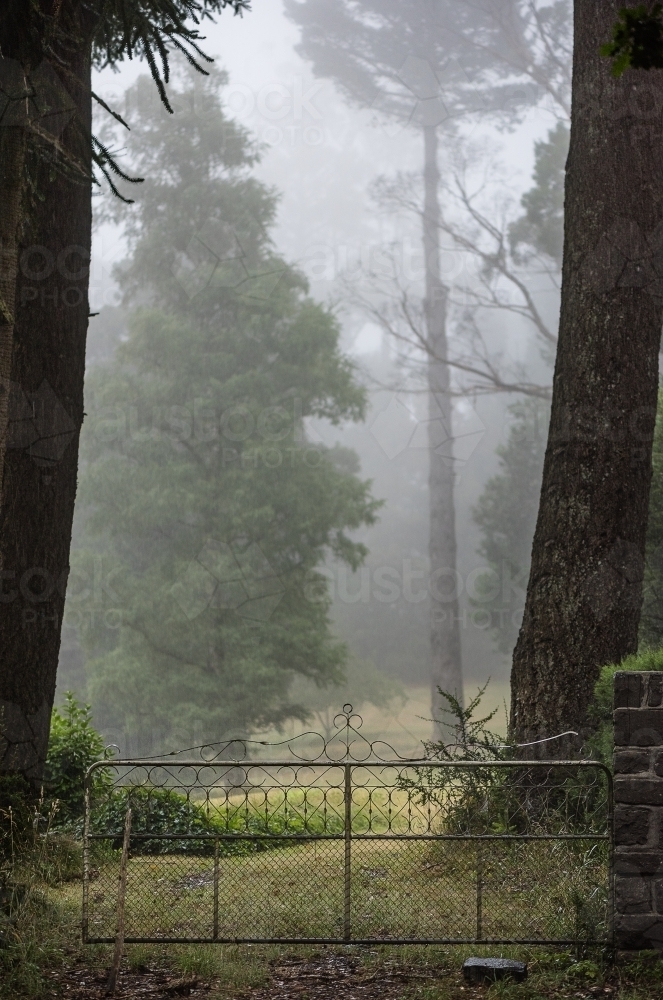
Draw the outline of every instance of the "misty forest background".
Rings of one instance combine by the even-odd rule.
[[[130,123],[131,132],[99,124],[127,170],[145,178],[129,206],[107,194],[96,196],[86,383],[86,408],[70,576],[55,701],[70,691],[91,704],[95,725],[124,754],[155,753],[239,734],[289,732],[308,725],[330,732],[334,713],[348,700],[367,716],[367,731],[406,749],[430,733],[429,457],[424,354],[415,341],[425,284],[421,245],[421,132],[375,108],[361,108],[295,51],[300,32],[277,3],[243,34],[238,20],[211,35],[216,67],[207,79],[178,63],[170,91],[175,114],[168,115],[141,67],[101,76],[96,89]],[[465,691],[490,681],[487,704],[507,702],[510,663],[522,613],[546,440],[562,248],[563,184],[569,129],[561,106],[544,93],[508,121],[475,114],[448,121],[439,130],[440,199],[443,213],[441,275],[449,291],[448,332],[451,344],[454,442],[443,451],[455,477],[458,612]],[[657,615],[663,530],[663,448],[657,436],[642,642],[658,644],[663,626]],[[568,3],[554,4],[562,38]],[[404,295],[414,321],[404,323]]]

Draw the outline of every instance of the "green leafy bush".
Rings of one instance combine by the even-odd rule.
[[[62,826],[70,824],[83,816],[84,808],[84,780],[86,772],[92,763],[108,758],[102,737],[92,726],[90,706],[81,706],[72,693],[67,692],[63,709],[54,708],[52,713],[48,754],[46,763],[44,787],[47,799],[58,804],[54,825]],[[94,775],[94,789],[99,790],[108,786],[109,779],[107,771],[99,768]]]
[[[425,743],[426,757],[432,763],[439,760],[445,767],[414,768],[400,779],[401,786],[416,794],[421,805],[435,804],[438,808],[438,832],[459,835],[556,833],[560,834],[596,828],[600,833],[606,814],[606,782],[597,769],[548,768],[526,763],[521,766],[503,766],[519,757],[517,745],[493,732],[488,727],[498,709],[481,718],[479,710],[486,688],[485,684],[465,708],[453,695],[438,689],[448,705],[450,742],[437,741]],[[482,766],[466,767],[473,762]]]
[[[334,818],[335,822],[319,817],[305,819],[295,814],[275,813],[268,817],[237,811],[229,816],[210,810],[172,789],[147,786],[118,788],[96,804],[92,813],[90,830],[92,834],[114,835],[111,844],[114,849],[121,849],[127,808],[132,808],[132,854],[174,854],[209,855],[215,852],[215,835],[256,834],[257,840],[237,836],[234,840],[219,840],[220,854],[247,854],[283,845],[282,835],[342,832],[342,819]]]
[[[163,835],[199,836],[204,839],[217,832],[212,821],[204,809],[173,790],[165,788],[140,787],[116,789],[101,802],[97,802],[92,812],[90,830],[92,834],[116,833],[112,844],[115,849],[121,848],[127,808],[132,808],[132,838],[136,835],[155,834],[155,839],[132,839],[131,849],[133,854],[164,854],[169,853],[208,854],[214,851],[213,840],[180,840],[162,839]]]
[[[142,786],[113,788],[109,769],[102,767],[93,772],[91,791],[93,805],[89,832],[94,835],[108,835],[113,850],[121,848],[127,807],[132,807],[132,836],[131,849],[133,854],[213,854],[216,835],[241,834],[269,835],[269,839],[236,839],[219,841],[219,851],[225,854],[245,854],[282,845],[281,835],[342,832],[341,818],[303,817],[295,813],[276,812],[267,817],[236,811],[228,816],[209,810],[175,789],[166,787]],[[53,710],[45,779],[46,807],[41,809],[49,815],[49,827],[63,828],[80,841],[83,834],[84,799],[84,780],[87,769],[96,761],[108,759],[103,740],[92,724],[90,707],[80,705],[69,691],[62,709]]]

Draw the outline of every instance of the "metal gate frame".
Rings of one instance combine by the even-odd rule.
[[[213,849],[213,899],[212,932],[210,936],[126,936],[126,943],[233,944],[242,943],[399,945],[406,944],[438,945],[459,944],[578,944],[579,936],[562,938],[522,937],[486,937],[483,931],[483,881],[481,857],[483,846],[496,842],[566,841],[608,843],[607,887],[607,934],[599,939],[581,938],[584,944],[613,944],[614,883],[613,866],[613,784],[611,771],[600,762],[592,760],[531,760],[447,761],[403,758],[394,753],[386,758],[376,753],[376,744],[368,744],[370,752],[357,761],[354,735],[358,730],[350,705],[344,707],[343,757],[333,754],[331,742],[324,741],[324,751],[311,759],[295,754],[286,759],[257,760],[246,753],[247,741],[240,741],[244,752],[241,757],[228,758],[229,741],[211,761],[201,749],[199,759],[183,758],[177,755],[161,758],[126,759],[96,762],[87,772],[85,786],[84,860],[82,929],[84,944],[112,943],[113,937],[96,937],[89,933],[90,853],[92,841],[117,839],[121,832],[91,833],[92,791],[96,771],[107,767],[128,771],[181,768],[200,770],[211,767],[259,768],[266,771],[303,766],[342,769],[342,791],[342,830],[331,833],[216,833],[212,835],[153,832],[131,834],[131,841],[209,841]],[[428,831],[417,833],[392,830],[390,821],[385,832],[353,832],[353,791],[360,786],[352,781],[354,770],[390,767],[418,769],[453,769],[457,771],[487,769],[544,769],[556,771],[591,769],[604,776],[606,785],[605,832],[555,833],[443,833]],[[352,873],[353,843],[376,841],[394,841],[467,842],[477,850],[475,913],[475,935],[471,937],[354,937],[352,931]],[[220,846],[225,841],[236,842],[241,840],[298,843],[316,841],[343,841],[343,932],[341,936],[312,937],[220,936],[219,930]],[[292,751],[292,740],[287,746]]]

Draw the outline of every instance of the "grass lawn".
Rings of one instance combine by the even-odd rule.
[[[524,940],[592,938],[606,937],[607,850],[590,850],[564,842],[489,842],[398,840],[391,838],[352,841],[350,924],[354,939],[473,939],[478,934],[485,939],[516,938]],[[229,939],[344,938],[344,840],[315,840],[245,855],[222,855],[218,862],[217,937]],[[127,865],[126,938],[213,938],[215,922],[214,858],[178,855],[134,856]],[[88,900],[88,935],[94,940],[114,937],[119,855],[93,868]],[[70,890],[72,901],[80,892],[78,885]]]
[[[601,949],[584,949],[496,946],[407,946],[177,945],[127,945],[117,997],[159,1000],[180,996],[213,1000],[398,1000],[576,1000],[603,997],[618,1000],[663,1000],[663,977],[658,960],[649,954],[621,958],[612,966]],[[19,913],[11,945],[0,950],[0,996],[5,1000],[42,1000],[63,996],[71,1000],[103,1000],[112,946],[80,944],[81,889],[79,880],[50,885],[32,883]],[[248,857],[225,859],[242,866],[242,878],[248,877],[245,865],[272,864],[269,892],[261,891],[259,904],[252,900],[257,884],[245,884],[241,897],[249,912],[268,925],[270,920],[296,921],[296,905],[313,914],[331,898],[318,869],[305,848],[297,865],[289,868],[277,851]],[[209,873],[210,859],[157,859],[158,863],[178,861],[180,869],[158,874],[170,887],[152,898],[161,906],[159,920],[177,923],[204,912],[209,903],[209,885],[196,886],[194,879]],[[475,987],[464,984],[460,970],[465,956],[485,954],[519,958],[529,963],[530,976],[526,983]],[[352,917],[380,923],[391,888],[381,896],[382,873],[390,866],[385,850],[358,858],[357,889],[362,891]],[[292,877],[299,880],[305,867],[309,866],[308,904],[304,892],[293,892]],[[541,904],[547,872],[541,868],[537,899],[530,897],[530,910]],[[147,873],[154,859],[136,858],[129,862],[136,872]],[[155,888],[157,872],[152,872],[144,885]],[[292,900],[285,912],[279,909],[288,899]],[[544,858],[532,859],[540,868]]]

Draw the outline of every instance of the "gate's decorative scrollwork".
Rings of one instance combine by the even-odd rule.
[[[312,763],[323,760],[338,763],[346,761],[360,763],[374,761],[405,761],[409,759],[403,756],[390,744],[383,740],[369,741],[360,731],[363,726],[363,717],[354,711],[352,704],[346,703],[332,721],[336,731],[327,739],[323,734],[310,730],[281,741],[253,740],[241,737],[234,737],[215,743],[203,744],[159,755],[159,759],[198,757],[207,763],[212,763],[220,760],[241,762],[258,757],[266,748],[275,753],[285,754],[295,760]],[[148,760],[157,758],[142,758]]]

